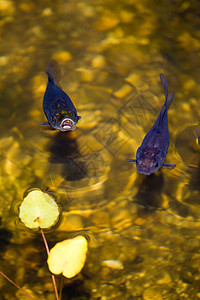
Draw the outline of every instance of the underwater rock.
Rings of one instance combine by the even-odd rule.
[[[104,67],[105,63],[106,63],[105,58],[103,55],[97,55],[99,56],[95,56],[92,61],[92,67],[95,68],[100,68]]]
[[[102,263],[102,265],[113,269],[117,269],[119,270],[124,268],[123,264],[121,261],[117,260],[114,260],[110,259],[108,260],[104,260]]]
[[[58,52],[54,54],[53,55],[52,59],[54,59],[60,62],[60,63],[64,62],[62,63],[70,61],[72,58],[72,54],[70,52],[66,51],[61,51],[59,52]]]
[[[165,272],[162,274],[160,274],[160,278],[157,282],[157,284],[167,284],[171,283],[171,278],[169,274],[170,273]]]
[[[95,26],[97,30],[102,31],[107,31],[115,27],[119,24],[120,21],[117,15],[117,14],[114,13],[110,11],[104,11],[104,12],[100,18],[96,23]]]
[[[147,288],[143,293],[142,298],[144,300],[162,300],[163,298],[157,287],[151,287]]]

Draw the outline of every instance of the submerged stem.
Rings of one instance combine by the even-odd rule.
[[[63,282],[63,278],[64,280],[62,273],[61,275],[60,283],[59,292],[59,299],[61,300],[62,296]],[[66,298],[66,300],[67,300],[67,299]]]
[[[0,274],[5,278],[11,283],[24,294],[30,299],[34,300],[28,293],[27,291],[22,288],[13,281],[8,277],[1,271],[0,270]]]
[[[52,274],[51,273],[54,288],[55,292],[56,299],[59,300],[58,292],[56,283],[55,276]],[[47,241],[44,234],[43,230],[40,228],[40,229],[42,235],[46,250],[47,254],[48,256],[49,254],[49,249]]]

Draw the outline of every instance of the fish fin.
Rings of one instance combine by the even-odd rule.
[[[175,95],[174,93],[169,93],[168,95],[168,86],[167,81],[164,75],[161,72],[160,76],[161,82],[164,88],[165,94],[165,104],[163,105],[167,106],[167,110],[169,108],[174,99]]]
[[[167,81],[164,75],[161,73],[160,75],[160,79],[164,89],[165,93],[165,103],[167,103],[168,93],[168,86]]]
[[[170,92],[168,96],[166,106],[167,104],[167,110],[169,107],[172,103],[175,97],[175,93],[174,92]]]
[[[132,163],[136,163],[136,159],[131,159],[125,158],[125,160]]]
[[[48,122],[44,122],[39,125],[43,128],[41,129],[44,130],[46,132],[51,132],[55,130],[57,130],[51,126]]]
[[[198,138],[199,140],[200,136],[200,128],[195,128],[194,133],[197,139]]]
[[[46,127],[50,127],[54,128],[48,123],[50,122],[44,122],[39,125],[41,126]]]
[[[176,166],[175,164],[163,164],[162,166],[170,170],[174,169]]]
[[[46,71],[46,73],[48,77],[48,81],[53,84],[55,84],[54,81],[53,77],[50,72]]]
[[[46,72],[48,76],[48,80],[54,84],[54,81],[58,85],[61,78],[61,71],[59,65],[57,61],[52,59],[53,60],[50,60],[47,67]]]
[[[81,116],[77,116],[78,120],[78,122],[81,118]]]
[[[167,103],[166,101],[165,103],[161,108],[159,118],[159,126],[162,126],[163,122],[163,117],[171,104],[173,102],[175,94],[172,91],[172,93],[170,92],[167,99]]]
[[[56,130],[56,129],[50,126],[48,127],[43,127],[42,130],[43,132],[48,133],[49,133]]]

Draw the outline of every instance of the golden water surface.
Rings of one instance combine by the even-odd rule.
[[[19,206],[26,191],[31,188],[39,188],[53,194],[61,210],[61,217],[58,224],[46,233],[49,246],[79,233],[89,236],[89,249],[85,266],[78,276],[70,280],[64,279],[63,299],[102,299],[155,300],[200,299],[200,150],[194,135],[194,129],[199,127],[200,96],[200,36],[199,1],[114,0],[56,1],[0,0],[0,146],[0,270],[22,287],[28,290],[35,299],[55,299],[51,276],[46,263],[46,252],[39,232],[29,230],[18,220]],[[175,99],[169,110],[170,147],[165,162],[177,164],[174,170],[161,169],[151,176],[137,174],[135,165],[126,162],[125,157],[134,158],[143,138],[153,124],[164,102],[164,92],[159,77],[162,72],[167,79],[170,91],[175,91]],[[42,130],[39,124],[46,121],[42,107],[42,101],[47,81],[45,70],[50,59],[57,59],[62,71],[61,86],[74,102],[81,119],[76,130],[70,133]],[[2,277],[0,277],[0,299],[27,299],[18,290]]]

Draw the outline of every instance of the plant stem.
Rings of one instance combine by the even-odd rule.
[[[61,300],[62,296],[63,282],[63,278],[64,280],[62,273],[61,275],[60,283],[59,290],[59,299]],[[67,300],[66,298],[65,300]]]
[[[49,249],[48,244],[43,231],[41,227],[40,230],[42,235],[46,250],[47,254],[48,256],[49,254]],[[52,274],[51,273],[54,288],[55,292],[56,299],[59,300],[58,292],[56,283],[55,276]]]
[[[19,286],[13,281],[8,277],[1,271],[0,270],[0,274],[5,278],[11,283],[24,294],[30,299],[34,300],[28,293],[28,292]]]

